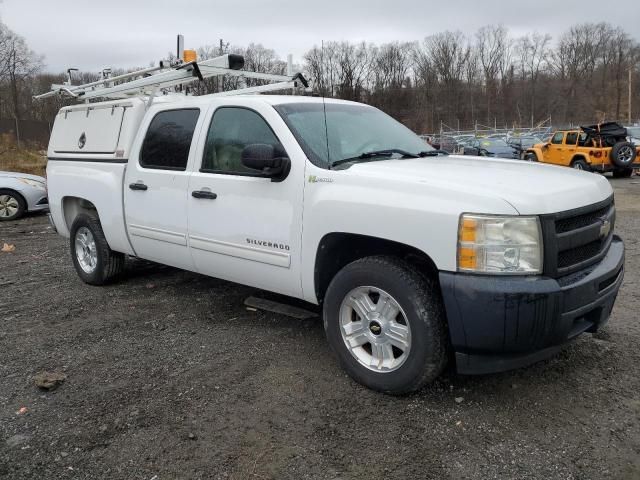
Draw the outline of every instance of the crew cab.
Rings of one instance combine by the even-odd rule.
[[[539,143],[526,150],[525,158],[529,160],[570,167],[580,170],[599,172],[612,172],[614,177],[630,177],[635,169],[640,168],[640,147],[628,141],[626,128],[614,122],[602,123],[571,130],[559,130],[552,135],[548,142]]]
[[[528,365],[556,354],[563,345],[584,332],[595,332],[607,322],[624,275],[624,245],[614,233],[615,207],[612,188],[604,177],[532,162],[441,154],[399,123],[376,108],[352,102],[291,95],[188,96],[171,94],[150,99],[137,97],[63,107],[57,114],[49,145],[47,170],[51,219],[58,232],[69,239],[71,258],[81,280],[99,286],[118,278],[129,255],[274,292],[321,305],[327,338],[343,367],[357,381],[376,390],[397,394],[413,391],[438,377],[449,360],[463,374],[495,372]]]

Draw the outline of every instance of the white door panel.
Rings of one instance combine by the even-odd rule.
[[[296,196],[294,180],[276,183],[267,179],[203,173],[198,172],[191,176],[190,191],[208,188],[217,194],[216,200],[189,198],[190,225],[189,240],[195,265],[199,272],[225,279],[291,295],[300,289],[299,268],[299,258],[292,259],[291,252],[300,252],[300,235],[302,178],[297,182],[300,192]],[[299,202],[295,208],[293,201],[297,196]]]
[[[254,247],[241,245],[236,243],[218,241],[202,237],[191,235],[190,237],[191,249],[200,250],[217,254],[244,259],[285,268],[291,267],[291,258],[290,254],[271,251]]]
[[[287,127],[271,106],[256,107],[256,112],[266,120],[291,159],[291,171],[283,182],[273,182],[267,178],[234,174],[212,173],[200,170],[202,159],[205,154],[207,134],[213,111],[207,113],[207,120],[202,129],[202,135],[188,191],[209,191],[216,195],[215,199],[208,199],[189,197],[189,243],[195,266],[200,273],[292,296],[301,296],[300,263],[301,230],[305,164],[303,154]],[[237,165],[237,157],[241,147],[234,144],[235,154],[225,156],[225,165]]]
[[[167,132],[159,127],[155,138],[159,146],[155,149],[145,149],[142,139],[137,139],[126,175],[125,184],[125,215],[128,233],[136,255],[142,258],[173,266],[190,270],[195,270],[188,246],[187,238],[188,230],[188,217],[187,212],[189,180],[189,165],[193,158],[195,148],[190,148],[197,143],[199,123],[193,124],[193,116],[189,118],[190,123],[185,128],[191,133],[191,137],[185,137],[176,125],[180,122],[173,122],[171,116],[173,111],[164,110],[148,117],[163,119],[159,114],[166,114]],[[165,169],[156,167],[150,168],[144,162],[150,162],[159,156],[164,160],[176,157],[185,158],[184,167],[169,166]],[[151,136],[154,128],[153,120],[146,120],[147,124],[142,126],[142,131],[149,131],[146,136]],[[182,150],[174,146],[176,135],[182,135]],[[166,145],[157,140],[164,131],[167,136]],[[196,116],[199,112],[194,109],[184,109],[180,112],[191,112]],[[165,157],[167,151],[172,153]]]

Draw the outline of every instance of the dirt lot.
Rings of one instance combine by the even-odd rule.
[[[163,479],[186,478],[268,479],[273,478],[457,478],[640,479],[640,325],[638,318],[640,211],[640,181],[614,181],[619,215],[617,229],[627,244],[626,278],[609,326],[596,336],[584,335],[553,360],[510,373],[468,378],[450,372],[418,394],[397,398],[374,393],[352,382],[339,368],[324,339],[319,320],[302,321],[268,313],[247,311],[242,302],[254,290],[194,274],[137,262],[122,282],[101,289],[80,283],[71,265],[66,241],[52,232],[44,216],[33,216],[12,224],[0,224],[0,241],[16,245],[15,253],[0,253],[0,479],[56,478]],[[64,372],[68,380],[52,393],[35,388],[33,376],[44,370]]]

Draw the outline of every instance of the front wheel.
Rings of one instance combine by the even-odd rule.
[[[21,217],[26,210],[26,205],[24,199],[14,191],[6,189],[0,189],[0,221],[8,221],[15,220]]]
[[[377,256],[360,259],[344,267],[332,280],[325,297],[323,316],[326,335],[342,366],[353,379],[369,388],[386,393],[401,394],[415,391],[441,374],[446,363],[447,338],[445,320],[439,290],[435,282],[422,276],[404,262],[394,257]]]
[[[104,285],[121,273],[124,267],[124,255],[110,249],[98,218],[89,214],[80,214],[72,224],[70,239],[70,250],[74,266],[79,277],[86,283],[93,285]]]

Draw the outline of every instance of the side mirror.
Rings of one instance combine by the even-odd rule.
[[[270,177],[272,181],[277,182],[284,180],[290,171],[290,160],[281,146],[275,146],[268,144],[253,144],[245,146],[241,154],[241,161],[244,166],[250,169],[260,171],[266,177]]]

